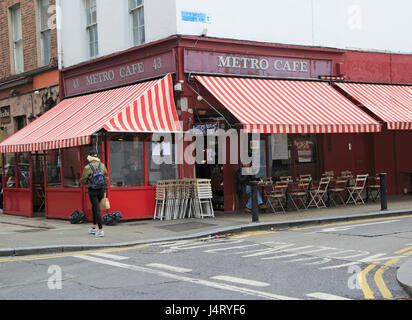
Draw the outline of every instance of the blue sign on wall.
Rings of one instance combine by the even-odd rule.
[[[204,23],[208,22],[209,18],[208,17],[205,13],[201,13],[185,11],[181,11],[182,19],[183,21],[198,22],[204,22]]]

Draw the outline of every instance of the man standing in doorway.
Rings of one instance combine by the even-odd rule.
[[[104,237],[100,207],[100,202],[104,196],[107,189],[108,183],[108,174],[107,170],[105,166],[101,161],[96,150],[91,150],[87,158],[88,163],[85,167],[82,174],[81,183],[87,187],[90,200],[92,206],[93,216],[93,227],[89,231],[90,234],[94,234],[99,237]]]

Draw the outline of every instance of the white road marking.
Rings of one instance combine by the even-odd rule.
[[[151,267],[153,267],[167,270],[176,272],[183,273],[191,272],[192,270],[193,269],[189,269],[178,267],[172,266],[164,264],[156,263],[152,263],[150,264],[146,264],[146,266]]]
[[[399,220],[391,220],[389,221],[385,221],[369,223],[360,224],[345,226],[333,227],[329,228],[325,228],[320,231],[323,232],[327,232],[340,231],[344,231],[349,230],[353,228],[366,226],[371,225],[382,224],[396,222],[401,221]]]
[[[313,257],[309,257],[294,259],[286,261],[285,262],[285,263],[289,263],[303,261],[316,259],[320,258],[316,256],[311,256]]]
[[[260,246],[260,244],[248,244],[250,245],[237,246],[229,247],[214,249],[204,250],[203,252],[213,253],[213,252],[229,250],[234,249],[249,247],[256,246]]]
[[[200,279],[188,277],[186,276],[173,274],[158,270],[155,270],[139,266],[132,265],[126,264],[120,262],[103,259],[85,255],[78,256],[72,256],[77,258],[93,262],[107,265],[115,267],[127,269],[135,271],[143,272],[174,279],[176,280],[188,282],[193,284],[202,285],[218,289],[233,291],[239,293],[251,295],[256,296],[263,298],[275,300],[300,300],[296,298],[274,294],[267,292],[259,291],[247,288],[215,282],[207,280]]]
[[[328,258],[325,258],[321,259],[321,260],[309,263],[305,263],[304,265],[318,265],[327,263],[331,261],[332,260]]]
[[[104,258],[106,258],[120,261],[123,260],[129,259],[129,257],[126,257],[112,254],[106,253],[92,253],[92,255]]]
[[[217,275],[219,276],[214,276],[210,278],[212,279],[226,281],[236,283],[249,285],[253,286],[262,287],[270,286],[270,284],[268,283],[252,280],[241,278],[229,276],[221,275]]]
[[[306,294],[306,296],[319,299],[326,300],[353,300],[351,299],[335,295],[320,292],[316,292],[314,293]]]

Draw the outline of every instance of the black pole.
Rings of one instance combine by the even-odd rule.
[[[380,191],[381,207],[381,211],[387,210],[387,196],[386,177],[387,173],[381,173],[379,174],[380,180]]]
[[[250,181],[250,183],[252,191],[252,222],[257,222],[259,221],[258,212],[258,182],[256,181]]]

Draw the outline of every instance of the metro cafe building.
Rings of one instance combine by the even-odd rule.
[[[110,182],[108,193],[112,211],[120,211],[125,219],[153,218],[156,180],[184,178],[211,178],[215,202],[221,210],[232,211],[240,208],[235,186],[235,176],[239,161],[229,161],[219,165],[215,159],[222,146],[217,142],[209,145],[205,137],[204,160],[197,164],[182,162],[162,166],[154,164],[152,158],[156,148],[151,138],[153,134],[171,133],[175,135],[193,130],[213,136],[217,129],[226,130],[232,129],[249,134],[259,133],[259,141],[250,142],[251,147],[260,147],[260,178],[309,173],[316,179],[325,171],[333,170],[336,175],[347,169],[355,174],[387,172],[388,194],[400,194],[411,191],[412,159],[412,88],[406,83],[412,83],[412,79],[405,66],[412,65],[412,57],[391,55],[390,59],[383,53],[353,52],[334,49],[303,47],[181,36],[173,36],[168,38],[61,70],[60,89],[61,103],[0,144],[3,160],[4,214],[65,219],[76,209],[84,211],[90,220],[91,214],[87,191],[79,182],[89,149],[97,148],[109,170]],[[187,149],[191,142],[175,139],[171,143],[170,153]],[[225,145],[229,160],[230,142]],[[395,70],[397,79],[388,73]]]

